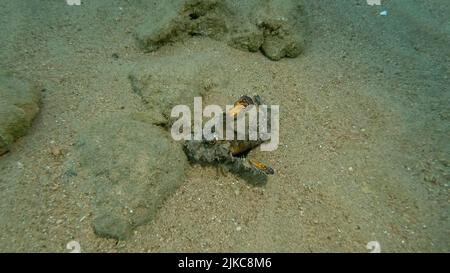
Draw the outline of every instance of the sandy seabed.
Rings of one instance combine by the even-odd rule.
[[[416,0],[383,1],[383,6],[368,6],[365,0],[342,1],[320,0],[303,1],[308,27],[308,38],[303,52],[299,57],[272,61],[259,52],[250,53],[233,48],[218,40],[197,36],[165,45],[152,53],[145,53],[136,46],[134,31],[146,18],[157,1],[86,0],[79,6],[69,6],[63,1],[0,1],[0,69],[42,84],[42,108],[30,131],[13,145],[10,152],[0,157],[0,252],[67,252],[66,244],[74,239],[80,243],[83,252],[177,252],[181,251],[276,252],[368,252],[366,246],[369,241],[379,241],[382,252],[450,252],[450,21],[450,2],[445,0],[420,1]],[[265,186],[253,186],[232,174],[222,175],[213,168],[194,165],[186,167],[186,180],[167,200],[150,223],[137,227],[129,239],[120,241],[98,237],[92,229],[91,196],[74,183],[62,179],[66,159],[72,154],[76,137],[91,121],[110,113],[146,111],[146,106],[133,90],[128,76],[137,64],[147,63],[168,70],[166,81],[179,82],[176,71],[170,72],[171,67],[189,70],[199,63],[213,63],[218,75],[212,79],[227,98],[235,98],[244,93],[256,93],[280,106],[280,147],[270,154],[256,151],[253,156],[271,164],[276,171]],[[205,98],[208,103],[229,104],[213,96]],[[389,11],[387,16],[378,15],[383,10]]]

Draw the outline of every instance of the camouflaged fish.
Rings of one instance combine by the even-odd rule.
[[[210,165],[215,164],[220,165],[220,167],[224,167],[233,172],[241,174],[258,175],[270,175],[274,174],[273,168],[261,162],[247,158],[247,154],[254,148],[264,142],[259,137],[255,140],[250,140],[247,133],[244,140],[236,140],[236,131],[234,140],[207,140],[203,138],[203,140],[189,140],[184,143],[184,150],[191,162]],[[233,108],[223,115],[229,115],[229,117],[235,118],[243,111],[247,109],[251,106],[257,107],[262,104],[260,96],[255,96],[252,98],[244,94],[239,100],[235,102]],[[269,123],[267,127],[271,127]]]

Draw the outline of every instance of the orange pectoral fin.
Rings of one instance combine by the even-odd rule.
[[[237,116],[241,111],[245,109],[245,106],[241,104],[239,104],[235,105],[229,112],[229,115],[232,117]]]
[[[239,100],[235,102],[234,107],[229,111],[229,115],[233,117],[237,115],[242,111],[248,106],[255,103],[253,101],[249,96],[243,95]]]
[[[271,175],[275,173],[273,169],[269,166],[261,162],[253,161],[254,160],[249,160],[250,164],[256,168],[257,169],[265,173],[266,174]]]

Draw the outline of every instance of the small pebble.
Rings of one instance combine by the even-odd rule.
[[[55,146],[54,146],[50,148],[50,151],[53,156],[57,157],[63,154],[62,153],[62,152],[60,148]]]

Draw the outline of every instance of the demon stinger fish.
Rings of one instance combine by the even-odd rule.
[[[190,161],[195,163],[208,164],[218,164],[233,172],[240,174],[249,174],[254,176],[263,175],[263,176],[272,175],[275,173],[274,169],[266,164],[253,159],[246,158],[250,151],[264,142],[259,136],[256,140],[252,140],[246,135],[244,140],[239,140],[235,137],[233,140],[208,140],[204,139],[200,141],[196,140],[189,140],[185,142],[184,149]],[[243,111],[247,111],[251,107],[258,107],[261,103],[261,98],[258,96],[251,97],[244,94],[235,102],[233,106],[228,112],[224,113],[224,119],[228,115],[232,118],[237,118]]]

